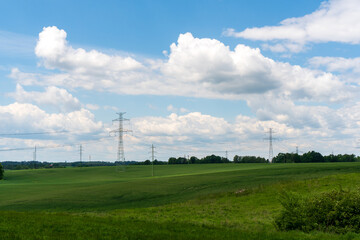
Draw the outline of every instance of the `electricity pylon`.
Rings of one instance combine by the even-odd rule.
[[[273,139],[273,130],[271,127],[267,133],[269,133],[269,138],[265,139],[268,140],[269,140],[269,162],[272,163],[273,155],[273,143],[272,145]]]
[[[119,123],[118,129],[114,130],[113,130],[110,132],[118,133],[118,145],[117,158],[117,162],[122,162],[123,164],[123,170],[125,170],[124,165],[125,167],[125,160],[123,138],[124,133],[129,132],[131,132],[131,130],[124,129],[123,126],[123,122],[125,121],[129,121],[129,119],[126,119],[122,116],[127,112],[125,112],[116,113],[120,116],[118,118],[113,120],[113,122],[116,121],[120,122]]]
[[[154,150],[155,148],[153,144],[152,144],[151,148],[152,158],[152,176],[154,176],[154,162],[155,156],[154,155],[155,151]]]

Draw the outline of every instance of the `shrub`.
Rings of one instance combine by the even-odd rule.
[[[335,190],[308,198],[302,198],[300,195],[282,193],[281,203],[284,208],[280,214],[275,220],[275,224],[279,230],[300,230],[306,232],[314,230],[339,233],[354,232],[360,233],[360,193],[341,190]]]

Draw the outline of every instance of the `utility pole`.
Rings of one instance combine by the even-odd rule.
[[[297,145],[296,147],[296,154],[300,153],[299,152],[299,149]]]
[[[117,158],[117,162],[123,162],[123,166],[125,163],[124,146],[123,141],[123,137],[124,133],[129,132],[131,132],[131,130],[127,130],[123,128],[123,122],[125,121],[129,121],[129,119],[126,119],[122,116],[127,112],[119,112],[121,113],[116,113],[120,116],[116,119],[112,121],[118,121],[119,123],[118,129],[116,130],[110,131],[113,132],[118,133],[118,145]],[[123,167],[123,170],[125,170],[124,165]]]
[[[228,151],[225,152],[226,156],[227,161],[228,159]]]
[[[155,148],[153,144],[152,144],[151,148],[152,152],[151,150],[152,156],[152,176],[154,176],[154,157],[155,159],[154,154],[154,150]]]

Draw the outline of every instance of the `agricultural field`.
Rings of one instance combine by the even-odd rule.
[[[117,167],[93,167],[6,171],[4,180],[0,181],[0,239],[326,239],[360,239],[360,234],[352,233],[341,234],[317,232],[304,233],[299,231],[280,231],[275,228],[274,219],[283,209],[278,197],[285,192],[291,192],[304,196],[309,196],[337,189],[357,190],[360,186],[360,163],[314,163],[310,164],[229,164],[169,165],[155,166],[155,176],[152,177],[151,166],[128,166],[124,169]]]

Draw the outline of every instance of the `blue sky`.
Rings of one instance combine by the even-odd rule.
[[[313,150],[323,153],[357,153],[360,107],[358,90],[360,68],[359,51],[360,35],[359,31],[360,9],[356,0],[302,1],[265,0],[223,1],[105,1],[99,2],[79,1],[0,1],[0,95],[0,133],[49,132],[68,131],[60,133],[23,138],[19,135],[0,138],[0,149],[41,147],[37,159],[43,161],[78,160],[78,148],[81,143],[84,147],[85,155],[94,160],[116,161],[116,139],[109,137],[109,131],[115,127],[112,122],[119,110],[132,120],[126,127],[134,132],[125,136],[125,154],[127,160],[146,160],[151,144],[156,145],[160,161],[172,156],[194,155],[200,157],[214,153],[220,155],[255,155],[268,157],[268,142],[263,140],[271,127],[275,132],[274,153],[295,151],[297,145],[302,152]],[[1,160],[31,160],[33,156],[31,150],[0,152]]]

